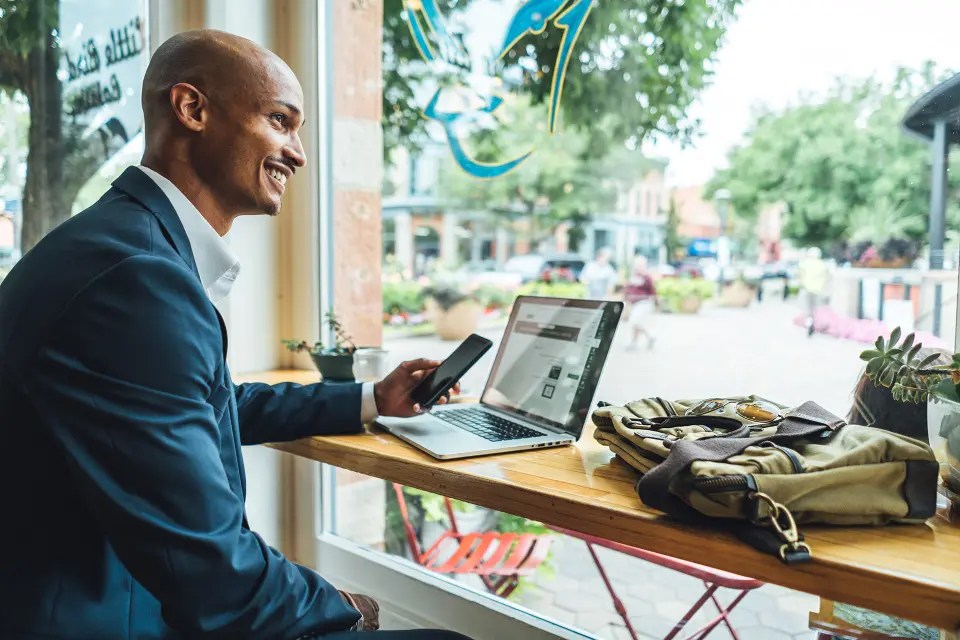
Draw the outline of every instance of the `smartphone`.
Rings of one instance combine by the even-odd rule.
[[[462,376],[491,348],[493,342],[481,336],[472,334],[462,342],[454,352],[439,366],[419,383],[411,393],[412,399],[424,409],[430,408],[459,381]]]

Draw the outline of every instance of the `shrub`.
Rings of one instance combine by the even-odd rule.
[[[693,297],[704,300],[714,296],[716,283],[700,278],[676,277],[668,277],[658,281],[656,285],[657,297],[668,311],[679,311],[682,300]]]
[[[385,313],[390,315],[409,314],[414,314],[422,312],[424,308],[422,287],[418,283],[404,282],[384,282],[382,286],[383,308]]]

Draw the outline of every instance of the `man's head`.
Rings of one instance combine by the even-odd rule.
[[[609,248],[604,247],[598,250],[595,255],[596,262],[600,264],[605,264],[609,262],[611,258],[611,252]]]
[[[143,82],[142,103],[145,119],[146,143],[144,163],[171,177],[218,230],[225,232],[236,215],[252,213],[278,214],[287,179],[306,162],[299,132],[303,117],[303,92],[294,74],[279,57],[245,38],[212,29],[182,32],[162,43],[151,59]]]

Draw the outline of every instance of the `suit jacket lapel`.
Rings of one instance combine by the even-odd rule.
[[[174,248],[199,278],[198,271],[186,232],[173,206],[158,185],[148,176],[136,167],[128,167],[112,184],[116,188],[138,201],[154,214],[169,237]]]

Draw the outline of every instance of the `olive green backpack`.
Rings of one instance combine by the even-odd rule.
[[[924,442],[873,427],[850,425],[811,401],[792,409],[754,396],[674,401],[650,398],[618,406],[603,404],[593,413],[596,439],[641,473],[636,489],[645,504],[676,516],[721,518],[730,521],[735,532],[755,547],[774,554],[787,563],[802,562],[810,558],[810,550],[797,530],[797,524],[877,525],[895,522],[921,523],[935,513],[938,464],[930,447]]]

